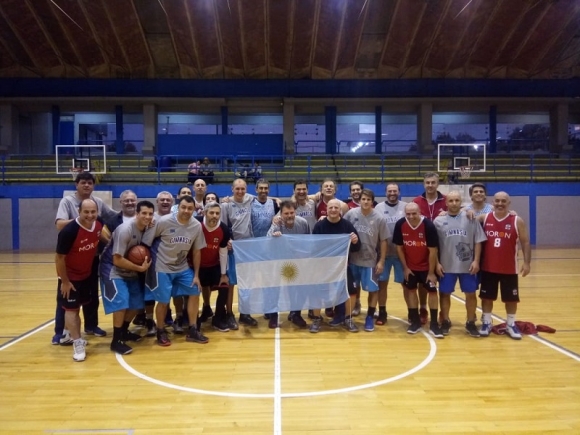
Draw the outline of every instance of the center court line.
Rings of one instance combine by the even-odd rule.
[[[274,373],[274,435],[282,435],[281,418],[282,413],[281,408],[281,362],[280,339],[280,326],[278,325],[275,330],[275,350]]]
[[[528,337],[570,358],[580,362],[580,355],[564,347],[552,342],[545,338],[541,337],[537,335],[525,335]],[[503,323],[507,320],[493,313],[492,314],[492,318]],[[465,304],[465,300],[453,294],[452,293],[451,297],[460,302]],[[482,312],[481,308],[477,307],[478,312]]]

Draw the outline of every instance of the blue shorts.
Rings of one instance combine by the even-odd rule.
[[[228,261],[227,274],[230,286],[231,285],[236,285],[237,283],[237,276],[235,266],[235,257],[233,253],[233,250],[229,251],[228,252]]]
[[[200,291],[197,285],[193,286],[194,273],[192,269],[189,268],[181,272],[171,273],[157,272],[157,287],[153,290],[146,291],[145,300],[154,300],[161,303],[169,303],[171,297],[186,296],[196,296],[200,294]]]
[[[118,278],[116,279],[101,279],[101,288],[102,298],[105,314],[109,314],[126,309],[137,310],[144,308],[144,291],[138,279],[129,279],[127,280]]]
[[[358,288],[359,283],[362,289],[368,292],[374,292],[378,291],[378,283],[374,275],[373,277],[374,271],[372,267],[368,267],[358,266],[353,264],[349,264],[349,267],[352,273],[353,280],[355,281],[355,287]]]
[[[459,280],[460,286],[461,291],[465,293],[475,293],[478,287],[478,276],[467,273],[445,273],[443,277],[439,281],[439,291],[442,293],[449,294],[453,293],[457,280]]]
[[[379,282],[389,281],[391,268],[394,269],[394,282],[398,283],[402,283],[404,279],[404,274],[402,265],[398,257],[387,257],[385,260],[383,272],[381,274],[378,278]]]

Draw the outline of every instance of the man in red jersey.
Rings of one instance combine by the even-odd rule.
[[[408,334],[415,334],[421,330],[421,321],[418,306],[419,302],[417,292],[418,283],[422,284],[428,292],[428,300],[431,313],[430,333],[437,338],[444,337],[438,324],[437,317],[438,304],[435,269],[437,265],[438,243],[437,231],[433,223],[420,214],[419,206],[415,203],[410,203],[405,206],[405,217],[399,220],[395,225],[393,236],[393,242],[397,248],[397,253],[403,267],[404,277],[403,286],[408,296],[407,301],[410,324],[407,330]]]
[[[229,281],[226,273],[227,269],[228,253],[227,245],[230,239],[230,232],[226,224],[220,221],[221,211],[220,205],[216,202],[208,202],[204,208],[203,217],[199,216],[197,218],[202,224],[203,231],[206,242],[206,247],[201,250],[201,256],[199,276],[203,292],[210,292],[217,287],[218,293],[215,314],[212,319],[212,324],[213,328],[221,332],[226,332],[230,330],[228,325],[226,307],[229,288]],[[201,326],[201,320],[198,323],[198,330]]]
[[[91,290],[95,285],[94,281],[98,279],[97,275],[92,273],[92,265],[98,248],[99,240],[107,243],[108,239],[103,232],[103,223],[97,216],[98,210],[96,201],[90,198],[80,201],[79,216],[64,226],[58,235],[55,259],[56,270],[58,275],[58,303],[65,311],[65,328],[69,331],[73,341],[73,359],[78,362],[86,360],[85,346],[87,341],[81,339],[79,310],[81,306],[90,302]]]
[[[419,205],[421,215],[432,221],[443,212],[447,210],[446,197],[438,191],[439,183],[439,175],[434,172],[428,172],[424,174],[424,192],[413,200],[413,202]],[[428,321],[427,301],[427,292],[420,284],[419,289],[420,311],[421,321],[423,325]]]
[[[509,195],[504,192],[499,192],[494,195],[494,211],[481,216],[484,231],[487,238],[483,254],[480,297],[482,301],[483,321],[479,332],[482,337],[489,336],[492,325],[491,315],[493,307],[493,302],[497,299],[498,285],[501,289],[501,298],[505,305],[507,316],[507,335],[513,339],[518,340],[522,338],[521,333],[515,323],[516,312],[519,300],[517,256],[518,252],[518,240],[521,245],[524,259],[521,270],[522,278],[530,273],[531,247],[527,228],[525,223],[521,217],[510,214],[509,207],[511,203]]]

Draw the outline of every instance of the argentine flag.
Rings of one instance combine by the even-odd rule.
[[[265,237],[233,241],[237,278],[239,306],[239,311],[248,314],[255,314],[332,307],[347,300],[347,264],[350,241],[350,234],[328,235],[285,235],[277,237]]]

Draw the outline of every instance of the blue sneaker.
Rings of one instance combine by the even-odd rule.
[[[374,331],[374,321],[373,316],[369,316],[367,315],[365,320],[364,329],[365,331],[370,332]]]
[[[85,333],[88,335],[94,335],[98,337],[105,337],[107,334],[108,333],[97,326],[91,330],[89,330],[85,329]]]
[[[60,345],[60,340],[62,336],[62,334],[58,334],[57,332],[52,338],[51,344],[54,345]]]
[[[482,323],[479,333],[481,337],[487,337],[490,335],[492,327],[492,324],[490,323]]]
[[[522,335],[517,325],[513,324],[514,325],[507,325],[506,330],[507,335],[511,338],[515,340],[520,340],[522,339]]]
[[[334,327],[338,327],[343,325],[345,320],[345,318],[344,317],[340,317],[336,315],[335,315],[329,323],[329,326]]]

